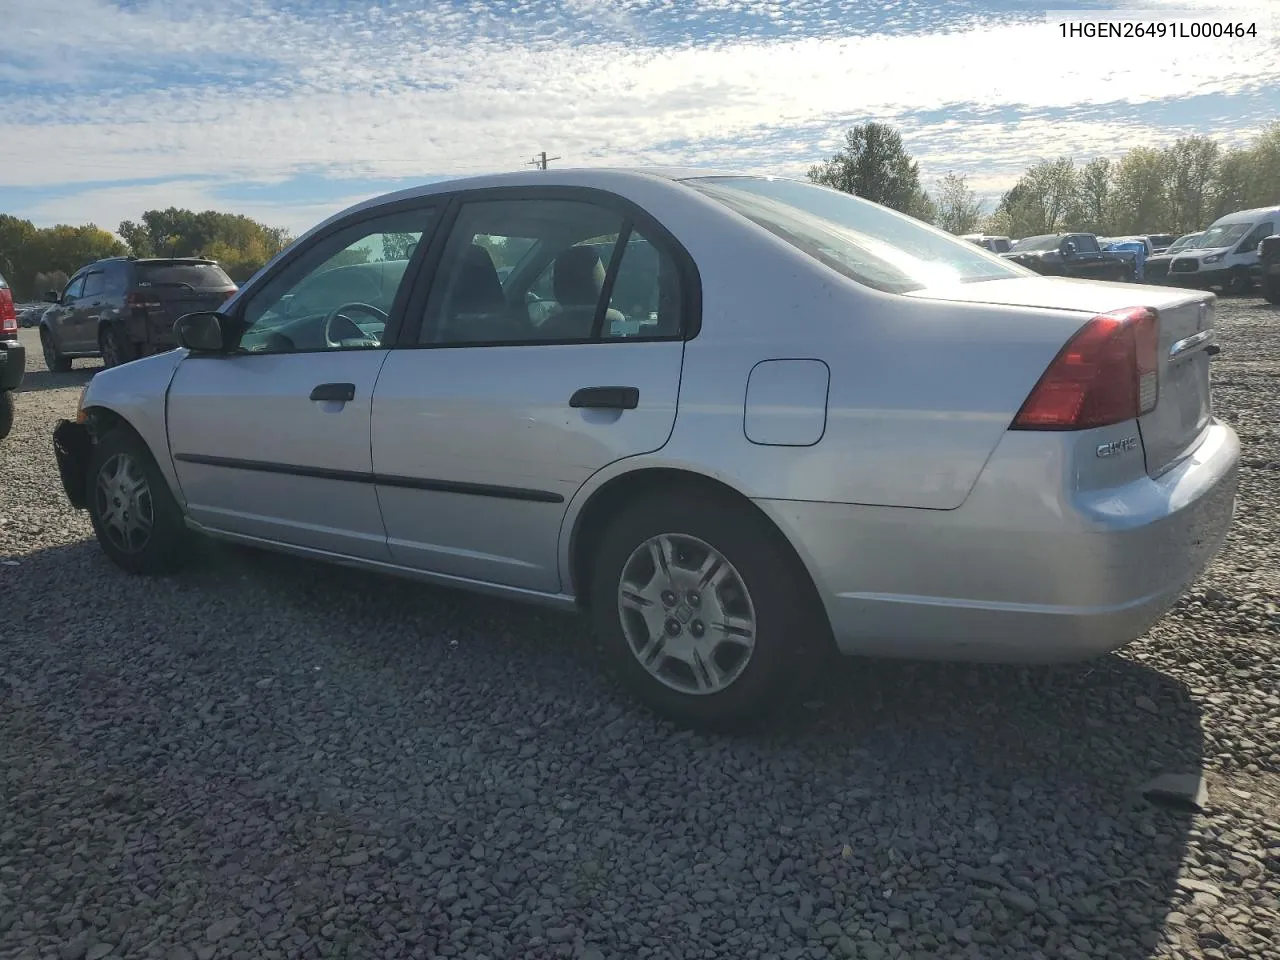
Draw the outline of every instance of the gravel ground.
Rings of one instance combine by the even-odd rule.
[[[218,547],[182,577],[154,583],[117,574],[94,545],[87,519],[69,510],[56,478],[49,437],[55,418],[71,414],[88,370],[49,375],[35,347],[14,433],[0,450],[0,957],[83,958],[447,957],[1126,958],[1145,957],[1280,958],[1280,311],[1251,299],[1221,302],[1223,354],[1215,364],[1217,409],[1239,429],[1246,449],[1238,517],[1227,550],[1200,584],[1138,644],[1090,664],[1036,669],[847,662],[764,735],[733,740],[677,732],[631,705],[599,675],[582,623],[574,618],[311,564]],[[1139,791],[1151,776],[1203,769],[1210,789],[1204,811],[1150,804]]]

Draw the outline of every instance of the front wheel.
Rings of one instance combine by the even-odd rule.
[[[150,575],[162,575],[174,572],[182,566],[189,537],[182,512],[157,464],[142,440],[128,428],[120,427],[109,432],[94,444],[88,466],[88,510],[95,533],[103,550],[116,565],[130,573]]]
[[[604,534],[593,573],[591,603],[596,630],[609,665],[638,698],[661,715],[684,725],[713,729],[737,728],[764,718],[801,675],[821,630],[817,598],[798,560],[769,522],[749,507],[703,491],[662,492],[639,499],[617,517]]]
[[[62,355],[58,349],[51,333],[47,328],[41,328],[40,337],[43,356],[47,369],[51,372],[69,372],[72,368],[72,359]]]
[[[1232,271],[1225,286],[1225,292],[1232,295],[1242,296],[1248,293],[1252,287],[1252,279],[1247,271],[1238,269]]]

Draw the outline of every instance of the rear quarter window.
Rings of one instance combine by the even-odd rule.
[[[228,275],[216,264],[135,264],[135,283],[140,287],[157,286],[189,286],[195,289],[224,289],[235,285]]]

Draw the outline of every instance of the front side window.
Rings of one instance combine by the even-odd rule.
[[[1269,220],[1258,225],[1246,238],[1240,245],[1237,253],[1247,253],[1255,250],[1262,240],[1274,233],[1274,224]]]
[[[64,290],[62,299],[64,303],[69,304],[79,299],[82,295],[85,283],[85,276],[81,275],[72,279]]]
[[[848,278],[885,292],[906,293],[940,284],[979,281],[1026,276],[1030,272],[982,248],[895,211],[836,190],[797,181],[759,177],[703,177],[682,182],[715,199]]]
[[[434,213],[427,208],[368,218],[319,240],[252,294],[244,305],[241,321],[245,328],[239,343],[242,352],[272,353],[342,349],[380,346],[397,294],[408,273],[408,265],[429,227]]]
[[[462,207],[445,248],[420,335],[422,344],[474,345],[549,342],[570,342],[679,335],[681,329],[680,290],[675,261],[622,213],[589,201],[533,198],[471,202]]]

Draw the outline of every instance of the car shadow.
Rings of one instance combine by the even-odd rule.
[[[82,698],[105,683],[124,707],[112,711],[109,735],[102,711],[63,710],[43,734],[67,750],[83,742],[84,762],[168,799],[161,807],[200,810],[211,803],[287,792],[310,815],[354,833],[374,825],[410,849],[424,837],[421,811],[406,810],[405,797],[431,796],[433,829],[455,830],[465,850],[483,830],[450,795],[519,788],[525,800],[503,829],[534,829],[534,816],[572,818],[565,810],[627,811],[621,819],[596,822],[611,836],[590,853],[600,869],[562,883],[591,902],[636,902],[635,877],[610,871],[611,843],[649,844],[675,826],[690,833],[692,871],[724,891],[723,902],[762,902],[790,925],[792,941],[767,936],[767,954],[809,943],[836,951],[834,933],[794,904],[832,904],[841,937],[897,942],[903,956],[1099,956],[1144,959],[1160,952],[1170,911],[1193,912],[1178,879],[1195,812],[1187,807],[1159,807],[1141,797],[1142,784],[1157,774],[1199,771],[1204,750],[1200,711],[1182,684],[1136,660],[1114,655],[1084,664],[1034,668],[849,660],[836,663],[758,733],[734,737],[684,732],[640,709],[602,675],[584,618],[240,548],[205,544],[192,568],[172,578],[148,580],[117,573],[91,542],[26,555],[4,591],[16,609],[49,610],[50,598],[94,578],[110,584],[110,598],[81,608],[90,625],[75,629],[63,618],[27,618],[3,655],[13,676],[51,672],[45,696],[68,690]],[[224,739],[222,749],[155,748],[136,760],[133,744],[172,743],[176,717]],[[77,657],[54,659],[41,639],[73,628],[83,637]],[[401,759],[374,777],[363,744],[377,740]],[[725,907],[716,902],[694,926],[674,918],[680,939],[693,943]],[[281,871],[269,845],[240,859],[240,870]],[[325,890],[305,856],[291,863],[299,889]],[[337,710],[350,740],[316,742],[334,729],[311,719]],[[282,768],[279,748],[259,757],[253,745],[273,735],[295,747]],[[561,755],[581,764],[583,737],[598,745],[583,768],[554,762]],[[565,923],[585,922],[578,906],[564,906]],[[315,893],[318,914],[329,908],[328,891]],[[309,830],[299,813],[293,840]]]
[[[46,391],[86,385],[102,367],[97,365],[90,367],[78,367],[64,373],[45,370],[27,371],[17,392],[21,393]]]

